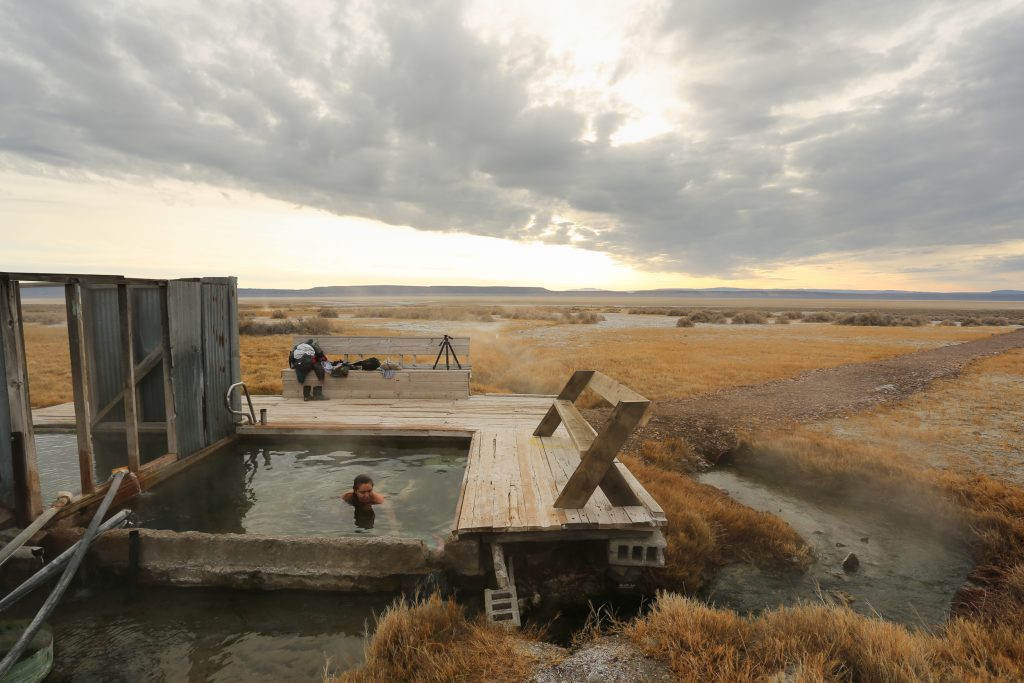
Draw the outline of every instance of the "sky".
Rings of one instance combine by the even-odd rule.
[[[152,278],[237,275],[240,287],[303,287],[352,284],[511,285],[629,290],[674,287],[830,288],[972,291],[1024,288],[1024,1],[859,0],[571,1],[567,0],[151,2],[0,0],[0,271],[110,273]]]

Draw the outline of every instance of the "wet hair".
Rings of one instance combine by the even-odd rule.
[[[356,476],[353,483],[353,491],[357,491],[359,487],[364,484],[371,484],[371,486],[374,484],[373,479],[369,475],[361,474]]]

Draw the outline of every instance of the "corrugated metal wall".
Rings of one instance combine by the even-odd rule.
[[[232,317],[231,282],[224,278],[203,278],[202,283],[202,327],[204,364],[203,368],[206,402],[205,408],[208,444],[234,433],[235,427],[232,416],[224,406],[224,397],[235,373],[233,367],[238,355],[232,348],[232,332],[230,328]]]
[[[13,457],[11,439],[11,420],[9,400],[7,392],[5,357],[3,351],[4,329],[0,324],[0,378],[4,378],[4,384],[0,391],[0,503],[11,510],[15,508],[15,500],[13,482]],[[0,287],[0,295],[2,295],[2,287]]]
[[[133,315],[133,325],[134,360],[137,365],[151,353],[161,348],[163,329],[159,287],[131,287]],[[166,418],[163,382],[162,360],[144,378],[135,377],[138,384],[138,407],[140,421],[163,422]],[[166,453],[166,441],[160,454]]]
[[[208,278],[201,281],[173,280],[168,282],[168,331],[171,347],[172,383],[175,400],[176,430],[179,456],[184,457],[234,432],[235,425],[223,402],[228,387],[239,378],[236,285],[235,278]],[[109,285],[84,288],[86,325],[92,375],[93,404],[97,411],[121,394],[122,388],[120,325],[117,288]],[[133,311],[133,360],[137,364],[161,345],[163,328],[159,286],[130,286]],[[163,422],[165,418],[162,361],[138,383],[139,418],[145,422]],[[155,439],[146,439],[142,460],[147,461],[167,451]],[[119,422],[124,420],[123,406],[117,405],[102,422]],[[123,457],[118,452],[105,459]]]
[[[86,285],[91,276],[82,276],[84,340],[93,416],[110,406],[93,431],[93,446],[98,480],[113,468],[127,464],[127,441],[124,423],[122,364],[127,353],[136,366],[152,354],[155,360],[150,370],[137,379],[138,419],[149,428],[139,434],[142,463],[168,452],[168,438],[155,424],[167,422],[163,342],[165,334],[169,342],[170,373],[178,455],[183,458],[235,432],[234,418],[223,405],[227,388],[240,378],[236,278],[207,278],[200,280],[125,280],[116,276],[98,276]],[[6,381],[0,392],[0,504],[13,509],[15,493],[12,468],[11,409],[6,388],[7,368],[0,352],[0,377]],[[133,348],[124,350],[121,338],[118,286],[127,286],[131,304]],[[74,283],[80,276],[42,275],[42,280]],[[0,350],[3,346],[4,330],[0,329]],[[166,310],[162,305],[166,287]]]
[[[173,373],[173,386],[176,411],[177,436],[179,456],[184,457],[198,451],[207,444],[206,436],[203,381],[201,287],[200,282],[179,280],[168,282],[168,308],[169,328]]]
[[[106,286],[83,287],[83,316],[86,332],[94,415],[121,394],[123,389],[123,375],[121,367],[122,350],[117,292],[116,287]],[[118,405],[104,418],[104,422],[124,421],[123,405]]]

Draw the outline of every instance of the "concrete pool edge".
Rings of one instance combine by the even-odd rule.
[[[420,540],[386,536],[342,538],[232,534],[213,534],[191,531],[180,532],[148,529],[121,529],[109,532],[100,537],[90,550],[89,558],[96,568],[120,575],[129,573],[130,534],[137,531],[139,538],[138,582],[148,585],[231,588],[235,589],[394,592],[413,588],[423,575],[436,570],[450,570],[461,576],[481,576],[482,570],[478,543],[465,540],[451,541],[438,550],[431,550]],[[76,541],[83,534],[81,529],[66,528],[51,532],[44,543],[49,554],[56,554]]]

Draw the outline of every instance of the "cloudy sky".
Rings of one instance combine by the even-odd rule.
[[[299,287],[334,284],[504,284],[627,289],[707,286],[959,290],[1024,288],[1024,1],[714,0],[383,2],[105,2],[0,0],[0,271],[103,272],[152,277],[238,274],[241,285]]]

